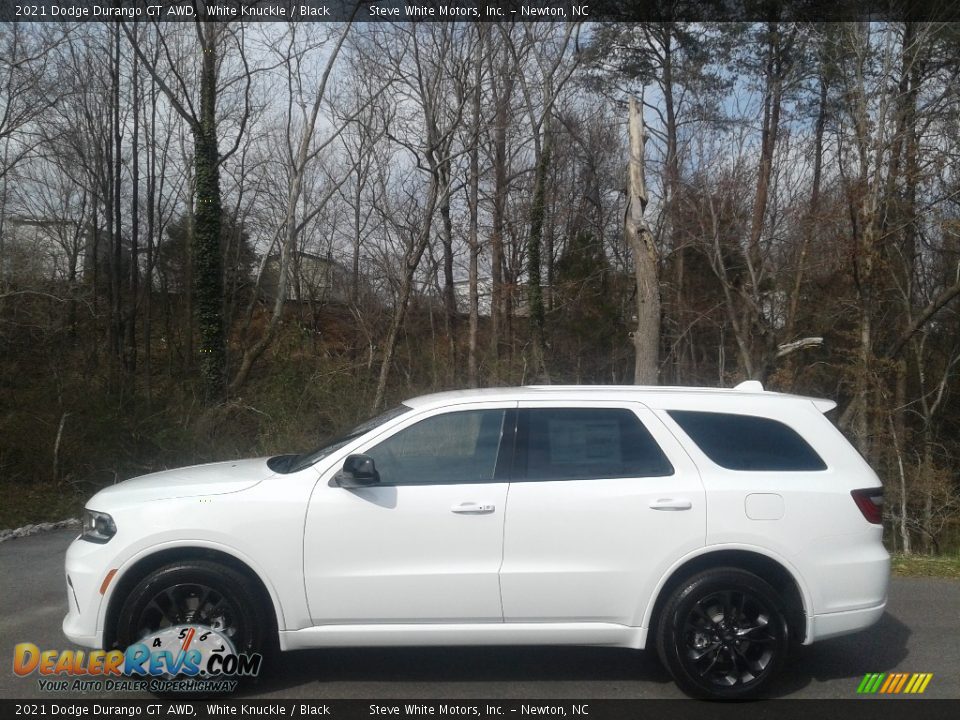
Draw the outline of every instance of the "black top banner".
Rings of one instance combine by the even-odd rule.
[[[469,21],[473,22],[546,21],[550,22],[731,21],[960,21],[960,2],[954,0],[64,0],[0,0],[0,22],[60,22],[95,21],[193,22],[199,20],[226,22],[344,22],[422,21],[429,22]]]

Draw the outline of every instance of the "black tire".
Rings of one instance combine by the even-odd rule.
[[[155,570],[137,584],[125,600],[118,617],[115,637],[119,648],[124,649],[147,634],[171,625],[191,623],[214,627],[229,637],[238,653],[263,652],[272,647],[275,635],[272,614],[264,605],[250,580],[240,572],[218,563],[202,560],[185,560],[165,565]],[[199,606],[200,598],[204,598],[203,607]]]
[[[735,568],[715,568],[692,576],[673,589],[662,609],[656,631],[657,650],[661,660],[681,690],[693,697],[709,699],[740,699],[757,696],[782,666],[789,647],[789,633],[784,603],[774,588],[754,574]]]

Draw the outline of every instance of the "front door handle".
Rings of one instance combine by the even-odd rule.
[[[690,510],[692,507],[692,502],[684,498],[659,498],[650,502],[649,506],[651,509],[665,511],[673,511]]]
[[[453,513],[462,514],[489,514],[495,512],[495,506],[491,504],[484,504],[472,502],[465,502],[454,506],[450,509]]]

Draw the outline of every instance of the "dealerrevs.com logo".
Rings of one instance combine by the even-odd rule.
[[[254,677],[260,673],[262,658],[260,654],[237,653],[229,637],[214,628],[196,625],[176,625],[149,633],[124,651],[42,650],[34,643],[18,643],[14,649],[13,670],[16,675],[26,677],[37,673],[39,689],[43,691],[92,692],[116,691],[183,692],[232,692],[242,677]]]

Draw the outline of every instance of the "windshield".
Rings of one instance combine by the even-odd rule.
[[[307,454],[291,456],[284,473],[291,473],[299,471],[314,464],[364,434],[409,411],[410,407],[402,404],[356,426],[346,434],[339,437]]]

